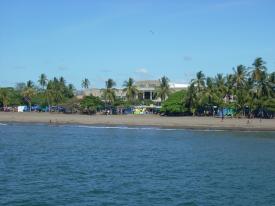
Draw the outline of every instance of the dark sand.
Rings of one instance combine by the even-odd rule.
[[[128,126],[151,126],[165,128],[201,129],[226,130],[258,131],[275,131],[275,119],[249,119],[242,119],[228,118],[223,120],[222,122],[220,118],[206,117],[163,117],[156,115],[113,115],[109,116],[101,115],[90,115],[67,114],[45,113],[20,113],[4,112],[0,112],[0,123],[16,122],[27,123],[39,123],[62,124],[74,124],[97,125]]]

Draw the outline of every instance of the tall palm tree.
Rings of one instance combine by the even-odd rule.
[[[189,109],[193,116],[195,115],[195,112],[197,108],[198,104],[197,98],[198,96],[196,90],[195,83],[193,82],[192,81],[189,87],[188,87],[186,99],[186,105]]]
[[[234,90],[233,88],[234,94],[235,103],[234,101],[235,106],[235,110],[236,109],[243,112],[242,113],[243,117],[245,114],[245,107],[247,99],[247,90],[246,92],[247,84],[247,72],[246,67],[242,65],[238,65],[236,69],[234,68],[233,67],[234,74],[233,78],[234,86]]]
[[[116,84],[114,80],[109,78],[105,83],[106,87],[103,91],[103,98],[104,96],[105,103],[112,104],[115,102],[115,89],[113,88]]]
[[[264,71],[261,75],[261,79],[259,80],[258,81],[258,85],[257,83],[254,87],[254,91],[256,92],[258,99],[259,99],[263,97],[268,97],[266,98],[270,97],[271,93],[271,90],[270,85],[268,79],[267,73],[265,72]]]
[[[205,97],[206,95],[207,100],[207,104],[210,105],[214,106],[216,103],[218,98],[216,92],[216,88],[214,83],[214,79],[209,77],[207,77],[206,80],[206,88],[204,92]]]
[[[64,77],[62,75],[59,79],[59,82],[63,85],[67,84],[66,83],[66,81]]]
[[[90,85],[90,81],[86,78],[83,80],[82,81],[82,85],[81,83],[82,88],[87,89],[88,89]]]
[[[50,80],[47,85],[44,95],[45,95],[46,100],[49,110],[50,113],[51,109],[51,104],[53,100],[54,92],[54,90],[52,86],[53,85],[53,81],[51,80]]]
[[[126,87],[122,90],[125,92],[126,92],[126,97],[129,102],[133,103],[136,96],[138,92],[138,91],[135,85],[134,84],[134,80],[133,78],[129,78],[128,81],[124,81],[124,82],[123,86]]]
[[[242,65],[238,65],[236,69],[233,69],[234,73],[234,82],[237,89],[238,87],[238,89],[242,87],[244,87],[244,86],[246,83],[246,73],[247,75],[246,67]]]
[[[27,87],[29,88],[33,88],[34,86],[34,85],[33,81],[29,80],[28,80],[26,84]]]
[[[9,95],[9,91],[8,90],[4,88],[0,88],[0,100],[5,108],[6,107],[7,107],[9,103],[10,99]]]
[[[53,80],[54,83],[58,83],[59,81],[57,77],[54,77]]]
[[[196,77],[196,79],[192,79],[191,81],[194,85],[199,93],[200,92],[205,88],[205,76],[202,71],[198,71],[200,72],[197,72]]]
[[[29,104],[29,109],[31,112],[31,107],[32,99],[36,94],[36,90],[32,87],[31,86],[27,86],[22,92],[22,95],[27,103]]]
[[[269,75],[268,79],[271,90],[271,95],[274,99],[275,97],[275,72],[273,72]]]
[[[68,88],[70,91],[74,91],[75,89],[74,85],[70,83],[69,85],[68,83]]]
[[[274,84],[275,84],[275,72],[272,72],[269,76],[269,81]]]
[[[164,76],[159,80],[160,82],[160,86],[156,89],[157,91],[157,96],[161,98],[161,102],[165,101],[165,99],[169,96],[170,92],[170,87],[169,82],[170,80],[165,76]]]
[[[43,72],[39,77],[38,83],[39,83],[43,90],[44,90],[47,83],[47,78],[45,74]]]
[[[217,97],[218,95],[218,100],[219,106],[223,107],[224,103],[224,99],[223,99],[227,94],[227,90],[228,90],[226,86],[226,82],[225,79],[221,73],[218,73],[215,78],[216,91]]]
[[[261,78],[255,86],[254,89],[255,89],[258,102],[258,105],[260,109],[261,115],[262,118],[263,116],[263,109],[265,102],[272,98],[272,92],[267,76],[266,72],[262,72],[261,77]]]
[[[253,67],[251,73],[252,79],[257,82],[261,80],[262,78],[263,73],[266,72],[267,68],[266,69],[265,64],[266,64],[261,57],[259,57],[255,59],[253,65],[252,63]]]
[[[70,85],[69,83],[66,89],[66,96],[70,98],[72,98],[74,95],[75,88],[73,84],[70,83]]]
[[[64,81],[58,81],[57,77],[56,79],[55,77],[54,80],[50,80],[47,85],[46,93],[47,97],[48,104],[50,107],[50,103],[54,103],[58,106],[63,101],[65,97],[66,87],[62,82],[66,82]]]

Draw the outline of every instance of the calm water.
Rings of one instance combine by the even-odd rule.
[[[60,126],[9,124],[0,126],[0,205],[27,205],[120,205],[204,205],[235,205],[275,205],[275,133],[222,132],[175,130],[100,128],[73,126]]]

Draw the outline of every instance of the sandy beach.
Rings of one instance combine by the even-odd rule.
[[[97,125],[127,126],[150,126],[166,128],[175,128],[196,129],[231,130],[254,131],[275,131],[275,119],[255,119],[251,120],[245,119],[232,119],[230,118],[223,121],[219,118],[207,117],[163,117],[156,115],[114,115],[110,116],[100,115],[94,115],[90,116],[86,115],[70,114],[41,113],[24,113],[0,112],[0,123],[9,123],[13,122],[30,123],[64,124],[74,124]]]

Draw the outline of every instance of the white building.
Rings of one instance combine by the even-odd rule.
[[[157,97],[157,89],[160,85],[160,81],[158,80],[143,80],[141,81],[136,81],[135,83],[135,87],[136,85],[138,91],[137,98],[140,100],[150,100],[154,102],[160,102],[160,98]],[[84,96],[90,95],[92,94],[93,96],[102,97],[103,95],[103,89],[93,88],[88,90],[84,90],[80,96],[79,94],[79,98],[81,98]],[[189,84],[169,83],[172,92],[183,90],[188,88]],[[117,97],[124,99],[126,98],[126,93],[122,90],[124,89],[116,89],[115,92]]]

